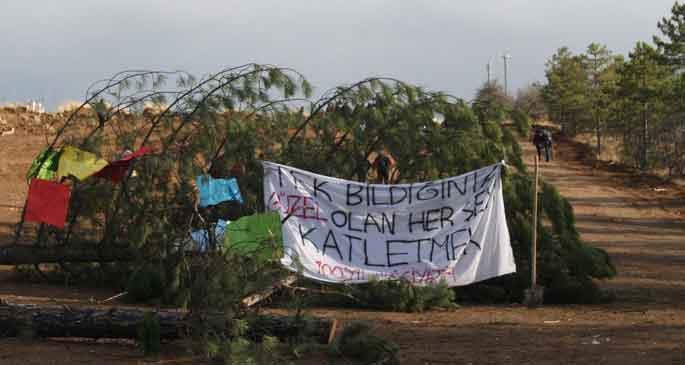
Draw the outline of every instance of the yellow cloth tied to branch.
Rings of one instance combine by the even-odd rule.
[[[98,172],[109,164],[106,160],[98,158],[95,154],[81,150],[71,146],[65,146],[62,150],[58,166],[57,173],[58,178],[60,178],[72,175],[78,179],[83,180]]]

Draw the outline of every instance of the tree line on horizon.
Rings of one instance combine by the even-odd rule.
[[[607,136],[619,141],[620,161],[643,172],[656,171],[667,171],[669,177],[685,175],[685,74],[685,4],[675,3],[672,7],[670,15],[661,19],[657,25],[660,34],[653,37],[653,43],[638,41],[627,57],[614,53],[605,45],[592,42],[583,53],[574,54],[568,47],[561,47],[546,63],[546,84],[535,86],[543,98],[549,118],[560,125],[564,134],[572,137],[584,132],[593,134],[595,152],[599,157],[606,148]]]

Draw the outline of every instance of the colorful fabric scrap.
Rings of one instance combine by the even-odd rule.
[[[282,225],[279,213],[265,213],[241,217],[241,218],[233,222],[226,228],[224,236],[224,246],[228,249],[242,255],[255,254],[258,259],[267,260],[273,257],[274,249],[282,244]]]
[[[200,198],[199,207],[205,207],[218,204],[225,201],[237,201],[243,204],[243,199],[240,192],[236,178],[226,179],[217,179],[207,176],[197,176],[196,180],[196,184],[200,194]]]
[[[27,182],[30,182],[34,178],[38,178],[44,180],[53,180],[57,171],[61,151],[50,148],[47,148],[42,151],[39,154],[34,160],[26,176]]]
[[[201,229],[191,233],[191,237],[195,244],[192,250],[194,251],[205,252],[209,250],[210,241],[207,229]],[[214,235],[217,243],[220,244],[224,239],[224,235],[226,227],[231,221],[219,220],[214,226]]]
[[[111,163],[95,174],[98,177],[110,180],[115,183],[119,183],[126,177],[133,162],[133,160],[152,151],[152,149],[147,147],[143,147],[132,153],[128,153],[120,159]]]
[[[95,154],[81,150],[71,146],[65,146],[62,150],[57,171],[57,177],[60,178],[71,175],[82,181],[101,170],[110,163],[105,160],[97,158]]]
[[[58,228],[64,228],[69,204],[70,194],[70,187],[56,182],[37,179],[32,179],[30,185],[26,205],[25,220],[49,224]]]

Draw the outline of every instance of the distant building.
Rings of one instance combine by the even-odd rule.
[[[41,114],[45,113],[45,109],[42,103],[38,101],[34,100],[32,100],[27,103],[27,110],[30,112]]]

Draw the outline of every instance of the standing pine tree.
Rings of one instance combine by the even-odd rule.
[[[620,58],[612,56],[611,52],[606,46],[595,43],[591,43],[587,49],[585,57],[587,72],[590,78],[589,92],[590,106],[590,111],[592,122],[591,130],[593,128],[596,139],[596,151],[598,159],[601,155],[602,149],[602,138],[606,131],[607,121],[613,112],[612,108],[612,104],[616,97],[616,88],[617,82],[616,69],[616,65],[620,62]]]
[[[667,111],[665,97],[669,86],[671,71],[660,62],[660,55],[654,47],[639,41],[629,56],[629,61],[622,65],[619,70],[619,85],[618,93],[623,98],[624,118],[621,128],[623,136],[623,147],[625,155],[638,167],[644,171],[653,166],[656,156],[652,153],[655,151],[654,144],[655,139],[652,135],[658,128]]]
[[[503,121],[512,109],[513,101],[511,97],[507,96],[502,86],[495,80],[490,82],[486,82],[477,92],[473,104],[474,111],[481,121],[490,121],[499,122]]]
[[[547,83],[544,88],[544,97],[550,118],[561,125],[563,133],[573,136],[581,131],[583,125],[588,125],[591,118],[590,114],[589,83],[590,78],[584,63],[584,57],[580,55],[574,55],[568,48],[564,47],[558,50],[546,64],[546,71]]]
[[[667,169],[670,177],[676,171],[681,175],[685,174],[685,117],[685,102],[685,75],[681,72],[685,66],[685,4],[675,3],[672,8],[670,17],[663,17],[657,26],[663,35],[654,37],[654,41],[663,57],[664,63],[672,67],[673,71],[673,84],[667,101],[670,110],[663,123],[660,141],[662,145],[660,149],[663,162],[663,167]]]
[[[656,36],[653,37],[654,43],[661,50],[666,63],[674,67],[681,69],[685,66],[685,4],[680,4],[676,1],[671,10],[671,16],[662,18],[658,23],[658,27],[662,34],[662,37]]]

